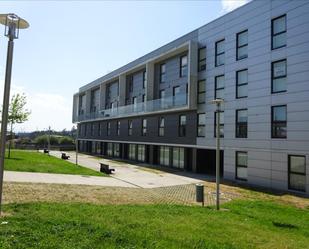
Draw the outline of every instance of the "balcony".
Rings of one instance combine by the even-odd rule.
[[[183,108],[187,107],[187,94],[180,94],[178,95],[165,98],[161,99],[157,99],[145,102],[123,106],[117,107],[118,108],[107,109],[91,113],[81,114],[78,117],[78,122],[82,121],[91,120],[99,120],[113,118],[118,118],[131,116],[135,116],[149,114],[157,112],[171,111],[171,110]]]

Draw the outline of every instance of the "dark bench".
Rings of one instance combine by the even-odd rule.
[[[67,160],[71,157],[67,155],[66,154],[66,153],[61,153],[61,159]]]
[[[105,174],[110,174],[114,171],[116,170],[112,168],[109,168],[109,165],[102,163],[100,163],[100,172],[107,173]]]
[[[44,153],[49,153],[49,150],[48,149],[44,149]]]

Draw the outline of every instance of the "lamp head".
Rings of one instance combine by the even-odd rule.
[[[5,36],[9,37],[11,40],[16,39],[18,39],[19,31],[19,29],[25,29],[29,27],[29,23],[25,20],[19,17],[15,14],[11,13],[7,14],[0,14],[0,23],[4,25],[5,27]]]
[[[217,98],[211,101],[212,104],[220,105],[224,103],[224,99],[220,98]]]

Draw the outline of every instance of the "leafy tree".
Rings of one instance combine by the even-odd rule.
[[[66,136],[62,137],[60,137],[59,142],[59,144],[64,145],[70,145],[74,144],[74,140],[70,137]]]
[[[36,137],[34,141],[36,144],[44,146],[47,146],[48,142],[48,135],[43,135]],[[59,143],[58,137],[54,136],[50,136],[50,144],[53,145],[58,145]]]
[[[12,143],[13,138],[14,140],[13,131],[13,126],[17,123],[23,123],[28,120],[29,116],[32,113],[26,109],[25,108],[26,103],[27,103],[25,94],[14,94],[11,99],[8,116],[8,123],[10,127],[10,140],[9,145],[8,158],[10,158],[11,149]]]

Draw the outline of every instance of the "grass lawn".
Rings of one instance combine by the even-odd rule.
[[[182,248],[277,248],[309,248],[309,210],[281,204],[270,201],[234,200],[224,205],[225,210],[218,212],[211,208],[170,205],[102,205],[74,203],[44,203],[8,204],[4,207],[8,215],[0,218],[0,224],[4,221],[9,223],[0,225],[0,248],[76,248]]]
[[[104,174],[81,166],[77,166],[70,162],[62,160],[62,159],[47,155],[39,152],[33,151],[15,150],[11,150],[11,159],[6,159],[5,164],[5,170],[16,171],[31,172],[52,173],[71,174],[80,175],[103,176],[107,176]]]

